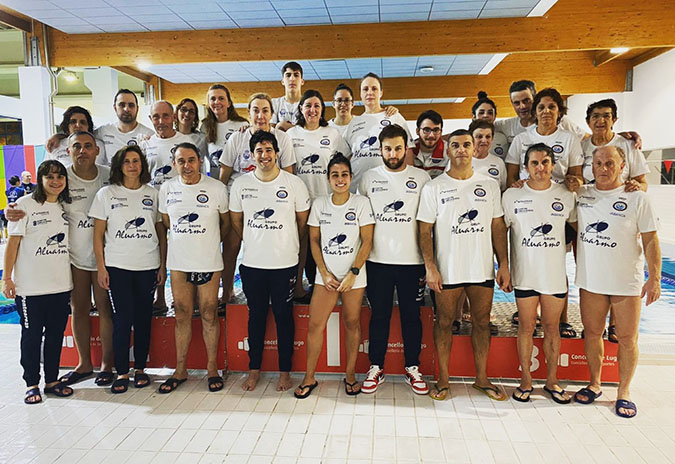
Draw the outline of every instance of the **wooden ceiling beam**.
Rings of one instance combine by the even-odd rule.
[[[645,52],[637,56],[630,61],[632,67],[634,67],[671,50],[674,48],[672,47],[664,47],[662,48],[655,48],[646,50]]]
[[[4,24],[8,26],[12,27],[30,34],[32,30],[31,18],[28,17],[14,10],[4,6],[5,5],[0,5],[0,23]]]
[[[136,78],[145,82],[149,83],[153,80],[154,75],[139,70],[133,67],[125,66],[113,66],[112,68]]]

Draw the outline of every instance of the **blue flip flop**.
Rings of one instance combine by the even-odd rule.
[[[618,416],[625,418],[634,418],[637,414],[637,408],[634,402],[627,400],[621,399],[617,399],[615,407],[615,411]],[[633,414],[629,414],[620,412],[620,409],[625,409],[630,410],[635,412]]]
[[[519,387],[516,387],[516,390],[522,395],[520,396],[516,396],[515,390],[512,394],[512,399],[513,399],[519,402],[525,403],[530,401],[530,397],[533,390],[532,388],[527,389],[523,389]]]
[[[574,401],[583,404],[590,404],[594,402],[598,398],[603,395],[601,391],[597,393],[590,389],[586,387],[576,392],[574,396]],[[580,394],[587,397],[587,400],[580,400],[578,395]]]

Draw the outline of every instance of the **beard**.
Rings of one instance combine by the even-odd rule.
[[[392,170],[396,170],[400,168],[405,162],[405,158],[403,156],[401,159],[397,160],[383,159],[384,163],[388,168]]]

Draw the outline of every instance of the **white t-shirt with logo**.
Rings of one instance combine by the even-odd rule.
[[[295,173],[304,182],[308,189],[312,200],[322,196],[330,194],[331,190],[328,180],[327,169],[330,159],[338,152],[349,158],[350,153],[349,147],[336,129],[329,127],[320,127],[312,132],[300,126],[295,126],[286,131],[292,141],[296,160]]]
[[[398,112],[392,116],[386,116],[385,110],[381,112],[370,114],[365,113],[353,118],[344,133],[344,137],[351,150],[352,155],[351,162],[353,172],[352,189],[352,194],[360,183],[361,176],[368,170],[382,165],[382,159],[380,149],[380,143],[378,137],[383,128],[391,124],[397,124],[405,130],[408,138],[407,143],[408,147],[413,146],[413,139],[409,131],[408,125],[403,117]]]
[[[71,156],[67,153],[68,143],[68,136],[59,142],[59,146],[51,152],[45,152],[45,160],[56,160],[62,163],[67,168],[73,164]],[[105,146],[101,140],[95,139],[96,144],[99,149],[99,153],[96,159],[96,164],[109,166],[112,159],[106,159],[106,153]]]
[[[503,161],[506,157],[509,149],[509,143],[506,136],[502,133],[495,130],[493,136],[490,148],[489,153],[499,158]]]
[[[576,222],[576,208],[574,194],[563,185],[552,183],[547,190],[534,190],[526,184],[521,188],[510,188],[504,192],[502,202],[506,226],[510,228],[511,274],[513,286],[520,290],[533,290],[546,295],[567,293],[565,226],[566,222]]]
[[[555,132],[549,135],[543,136],[537,133],[535,125],[529,127],[526,131],[521,133],[516,136],[511,145],[505,163],[518,165],[520,169],[520,179],[528,179],[529,175],[524,165],[525,154],[528,147],[537,143],[543,143],[552,148],[555,159],[555,163],[552,175],[552,181],[559,183],[563,183],[570,167],[582,166],[584,161],[580,140],[574,133],[564,130],[560,125]]]
[[[626,156],[624,168],[620,175],[621,182],[624,183],[630,179],[649,173],[649,169],[644,154],[634,146],[633,142],[626,139],[615,133],[613,137],[605,146],[616,146],[622,149]],[[594,180],[592,169],[593,150],[601,147],[593,144],[591,136],[582,141],[582,148],[584,155],[583,176],[587,183]]]
[[[223,270],[222,254],[218,252],[221,243],[220,230],[220,214],[228,213],[228,191],[221,182],[202,174],[199,182],[191,185],[184,184],[180,175],[164,183],[159,192],[159,212],[168,215],[170,220],[170,232],[168,237],[167,269],[185,272],[214,272]]]
[[[107,221],[105,235],[104,253],[106,266],[132,271],[145,271],[159,268],[160,264],[159,239],[154,225],[162,220],[158,212],[158,191],[146,184],[137,189],[133,190],[120,185],[111,185],[101,188],[96,195],[89,212],[91,218]]]
[[[446,173],[434,179],[424,187],[417,216],[417,220],[434,225],[435,253],[436,263],[444,285],[466,283],[480,283],[494,278],[494,265],[491,228],[493,219],[503,216],[499,186],[493,179],[474,173],[469,179],[463,180],[454,179]]]
[[[216,126],[216,142],[208,142],[208,147],[207,151],[209,160],[211,177],[218,178],[219,174],[220,166],[219,160],[222,154],[225,145],[232,134],[239,131],[242,126],[248,125],[248,121],[238,121],[228,120],[224,122],[218,122]],[[201,130],[205,132],[203,124]]]
[[[530,127],[531,127],[535,124],[525,127],[520,123],[520,119],[516,116],[511,118],[495,120],[495,132],[500,132],[506,136],[508,144],[511,144],[514,138],[519,134],[526,131]],[[562,129],[575,134],[580,140],[585,137],[586,133],[582,128],[575,123],[565,114],[561,119],[558,125]]]
[[[316,199],[313,204],[308,221],[309,226],[320,228],[322,257],[328,270],[340,281],[349,273],[361,245],[360,227],[374,224],[375,220],[369,200],[365,196],[351,194],[349,199],[344,205],[335,205],[332,200],[332,195],[323,196]],[[366,286],[367,282],[366,272],[364,263],[355,279],[354,288],[362,288]],[[321,275],[318,271],[315,279],[317,284],[324,285]]]
[[[97,267],[93,247],[93,233],[94,221],[89,215],[89,211],[96,195],[102,187],[109,184],[110,171],[108,167],[96,165],[98,172],[97,177],[91,180],[84,180],[77,176],[71,165],[67,170],[70,195],[73,203],[64,203],[63,206],[70,226],[69,231],[69,248],[71,263],[79,269],[87,271],[96,271]]]
[[[599,191],[594,184],[582,186],[577,197],[578,234],[576,285],[590,292],[607,295],[639,296],[644,282],[644,258],[640,238],[641,234],[658,230],[658,220],[645,191],[625,192],[623,185],[615,189],[607,191]]]
[[[171,159],[172,151],[177,144],[184,143],[193,143],[192,136],[176,132],[173,137],[165,138],[159,138],[156,134],[144,141],[140,145],[144,152],[147,158],[151,180],[150,184],[158,190],[164,182],[177,176],[177,172],[173,167]]]
[[[18,221],[8,223],[8,230],[9,236],[22,236],[13,271],[13,279],[16,289],[16,294],[23,297],[30,296],[53,294],[69,291],[73,288],[68,248],[69,240],[69,224],[65,217],[61,204],[47,202],[40,204],[32,198],[32,194],[17,199],[17,208],[26,212],[25,216]]]
[[[500,158],[490,153],[486,157],[481,159],[473,157],[472,162],[472,166],[475,172],[492,178],[498,182],[501,191],[506,190],[507,176],[505,162]]]
[[[253,172],[238,177],[232,185],[230,211],[243,213],[243,265],[261,269],[282,269],[298,265],[299,242],[296,212],[308,211],[310,207],[309,194],[305,185],[297,176],[282,170],[274,180],[266,182],[260,181]]]
[[[273,124],[277,124],[283,121],[289,121],[294,124],[297,124],[297,111],[299,102],[291,103],[286,100],[285,95],[277,98],[272,98],[272,104],[274,113],[270,122]]]
[[[344,137],[348,124],[344,125],[340,125],[336,124],[334,118],[328,121],[328,125],[338,130],[340,134],[340,135]]]
[[[399,172],[393,172],[387,169],[383,164],[364,173],[358,188],[359,193],[369,198],[375,218],[375,225],[372,249],[368,261],[385,264],[410,265],[422,264],[423,260],[418,242],[418,230],[416,219],[422,190],[425,184],[431,180],[429,175],[424,170],[410,166]]]
[[[125,146],[139,145],[145,138],[154,134],[153,130],[139,123],[131,132],[124,133],[119,130],[116,123],[111,123],[98,127],[93,134],[104,143],[107,163],[109,165],[113,157],[118,150]]]
[[[219,161],[221,165],[230,166],[233,170],[227,185],[231,186],[233,181],[238,177],[246,173],[254,171],[256,167],[249,145],[250,140],[253,135],[249,129],[243,132],[235,132],[229,139],[223,150],[222,154]],[[278,164],[280,168],[285,168],[293,165],[296,161],[292,140],[286,132],[279,130],[275,128],[271,128],[271,133],[276,137],[279,149],[278,158]]]

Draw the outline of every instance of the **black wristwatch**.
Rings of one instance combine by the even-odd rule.
[[[351,269],[350,267],[350,272],[357,276],[359,275],[360,269],[356,267],[352,267]]]

